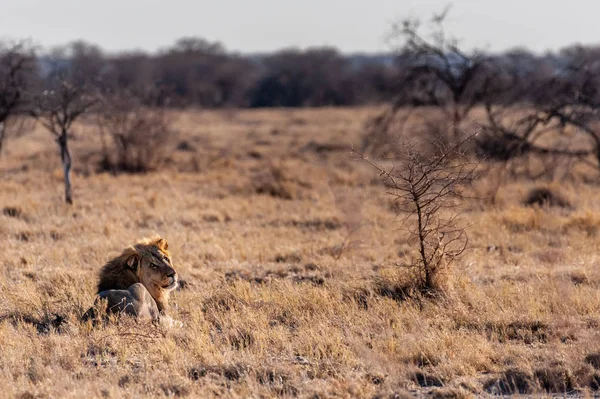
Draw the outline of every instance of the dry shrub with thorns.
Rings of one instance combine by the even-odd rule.
[[[106,169],[129,172],[145,172],[156,168],[164,159],[170,144],[174,141],[176,133],[171,127],[171,123],[164,109],[143,107],[140,100],[131,95],[121,93],[113,95],[106,96],[104,100],[102,110],[99,114],[99,124],[101,131],[103,143],[103,165]],[[110,149],[105,141],[108,134],[114,147]]]
[[[408,142],[401,142],[398,149],[399,156],[390,170],[363,156],[364,160],[379,171],[381,178],[390,195],[394,196],[398,211],[406,215],[403,221],[411,237],[418,245],[418,254],[406,266],[411,272],[411,283],[406,287],[407,291],[415,290],[420,293],[431,295],[444,292],[447,281],[447,273],[449,265],[466,250],[468,243],[467,233],[459,219],[460,213],[456,211],[462,199],[467,197],[466,190],[478,176],[478,164],[471,162],[464,152],[465,143],[473,137],[469,137],[460,143],[448,146],[440,141],[436,141],[437,151],[435,155],[424,156],[416,144]]]

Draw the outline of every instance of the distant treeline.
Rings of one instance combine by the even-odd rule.
[[[398,94],[402,93],[409,61],[403,54],[346,55],[333,48],[287,49],[265,55],[244,55],[228,52],[222,45],[195,38],[182,38],[170,47],[155,53],[137,51],[109,54],[97,46],[83,42],[75,42],[38,57],[41,78],[60,67],[74,71],[81,81],[92,82],[103,89],[118,88],[136,93],[155,105],[167,105],[175,107],[197,106],[210,108],[231,107],[294,107],[345,106],[383,103],[398,99]],[[518,49],[497,55],[490,55],[489,59],[509,70],[525,84],[542,76],[555,75],[575,52],[575,47],[539,56],[522,49]],[[427,99],[405,97],[406,105],[427,105]],[[600,50],[586,52],[595,56],[600,60]]]

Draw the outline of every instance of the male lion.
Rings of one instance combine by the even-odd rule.
[[[125,249],[122,254],[105,264],[99,274],[99,280],[97,288],[99,298],[106,299],[108,312],[123,312],[141,318],[157,321],[162,319],[172,325],[172,320],[166,314],[170,292],[176,288],[178,283],[178,276],[172,265],[168,249],[167,241],[159,237],[144,239]],[[84,315],[84,319],[95,318],[93,307]]]

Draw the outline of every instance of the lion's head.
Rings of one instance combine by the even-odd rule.
[[[168,304],[168,297],[170,292],[177,287],[178,277],[168,252],[168,242],[160,237],[146,238],[124,250],[122,254],[107,263],[100,271],[98,287],[98,293],[111,289],[127,289],[135,283],[143,284],[155,300],[160,311],[165,310]]]

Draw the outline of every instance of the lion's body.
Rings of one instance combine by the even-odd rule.
[[[161,314],[165,314],[168,307],[169,294],[177,285],[177,274],[172,266],[167,242],[159,237],[149,239],[144,239],[124,250],[122,254],[106,263],[99,273],[99,281],[97,286],[98,298],[105,298],[108,302],[108,310],[112,312],[122,312],[139,317],[148,317],[156,321]]]
[[[112,313],[125,313],[141,319],[158,320],[160,315],[158,308],[154,300],[146,288],[140,283],[135,283],[127,289],[118,289],[102,291],[98,295],[98,297],[107,301],[107,312]]]

